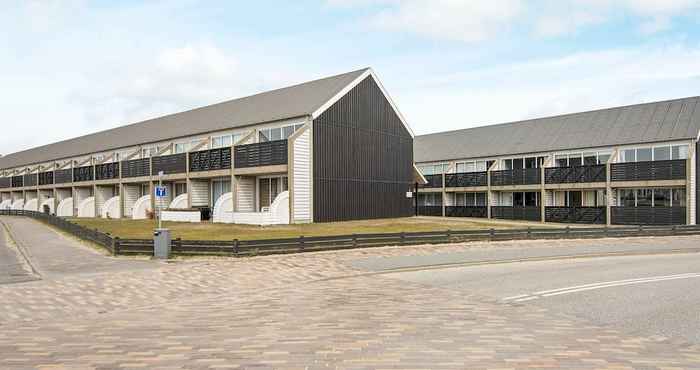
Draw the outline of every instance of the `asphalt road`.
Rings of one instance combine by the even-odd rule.
[[[389,274],[393,278],[492,297],[506,304],[542,306],[552,311],[587,319],[597,324],[608,325],[628,333],[664,337],[696,344],[700,344],[700,253],[684,253],[664,255],[582,258],[545,261],[509,263],[403,272]]]

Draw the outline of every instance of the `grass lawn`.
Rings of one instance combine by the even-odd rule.
[[[293,225],[284,225],[264,226],[224,224],[206,222],[202,223],[190,223],[164,222],[163,225],[171,230],[173,238],[181,238],[187,240],[231,240],[236,239],[245,240],[286,238],[302,236],[344,235],[349,234],[407,232],[449,230],[525,228],[527,224],[522,222],[516,223],[497,221],[466,219],[450,219],[434,217],[411,217],[407,218],[387,219]],[[88,218],[74,218],[70,220],[92,229],[96,229],[124,238],[150,239],[156,222],[152,220],[141,220]],[[538,223],[529,223],[534,227],[544,227]]]

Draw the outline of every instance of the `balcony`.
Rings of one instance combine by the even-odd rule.
[[[104,164],[100,164],[95,166],[95,180],[100,180],[119,179],[119,163],[106,163]]]
[[[150,176],[150,158],[142,158],[144,159],[127,160],[121,162],[121,170],[122,178],[128,178]]]
[[[664,161],[651,161],[641,162],[615,163],[611,165],[611,181],[644,181],[667,180],[682,180],[686,179],[686,170],[687,160],[666,160]]]
[[[605,224],[607,218],[606,207],[545,207],[545,218],[546,222],[571,223],[598,224]]]
[[[24,179],[23,180],[24,186],[36,186],[38,183],[38,175],[36,174],[26,174],[28,175],[24,175]]]
[[[73,182],[77,182],[92,181],[94,178],[94,166],[85,166],[83,167],[78,167],[73,169]]]
[[[447,206],[445,209],[445,214],[449,217],[467,217],[484,218],[488,217],[488,212],[486,206]]]
[[[3,177],[5,178],[0,178],[0,189],[3,189],[12,187],[12,179],[9,177]]]
[[[529,206],[525,207],[519,206],[514,207],[512,206],[491,206],[491,214],[492,218],[499,219],[519,220],[534,221],[541,221],[541,211],[540,207],[536,206]]]
[[[275,141],[262,142],[253,144],[239,145],[234,147],[234,168],[244,168],[279,165],[286,165],[288,162],[288,140],[277,140]]]
[[[46,172],[42,172],[38,174],[39,185],[52,185],[54,182],[54,173],[53,171],[50,171]]]
[[[541,184],[540,169],[536,168],[528,168],[526,169],[518,169],[494,171],[490,173],[492,186],[501,186],[524,185],[534,185]]]
[[[620,207],[611,207],[612,223],[618,225],[681,225],[686,224],[686,207]]]
[[[481,172],[471,172],[463,173],[445,174],[445,187],[470,187],[487,186],[487,179],[488,173],[485,171]]]
[[[73,173],[72,169],[63,169],[61,170],[56,170],[54,173],[54,183],[57,184],[71,183],[73,180]]]
[[[155,176],[159,174],[162,171],[165,175],[174,174],[185,173],[187,169],[187,158],[185,153],[180,153],[176,154],[163,156],[152,157],[152,167],[151,174]]]
[[[22,187],[24,186],[24,180],[23,176],[13,176],[11,179],[11,185],[13,188]]]
[[[231,168],[231,150],[230,146],[225,148],[220,148],[208,150],[192,152],[189,153],[189,171],[192,172],[213,171]]]
[[[419,188],[442,188],[442,174],[437,174],[433,175],[424,175],[425,180],[426,178],[427,183],[425,184],[419,184]]]
[[[606,165],[601,164],[599,165],[590,165],[566,167],[545,168],[545,184],[586,183],[606,182]]]

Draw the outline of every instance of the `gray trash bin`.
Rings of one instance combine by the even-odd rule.
[[[161,259],[167,259],[170,257],[171,249],[171,235],[169,229],[156,229],[154,232],[154,258]]]

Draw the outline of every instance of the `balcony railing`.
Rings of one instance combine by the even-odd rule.
[[[5,178],[0,178],[0,189],[8,188],[12,187],[12,179],[9,177],[3,177]]]
[[[128,178],[150,176],[150,158],[141,158],[143,159],[127,160],[121,162],[121,172],[122,178]]]
[[[606,211],[606,207],[545,207],[545,218],[546,222],[573,223],[598,224],[605,224],[607,216]]]
[[[445,210],[446,216],[451,217],[469,217],[484,218],[488,217],[488,212],[486,206],[447,206]]]
[[[23,176],[13,176],[11,180],[11,184],[13,188],[22,187],[24,186],[24,180]]]
[[[493,171],[490,173],[492,186],[522,185],[532,185],[541,184],[540,169],[536,168],[528,168],[526,169],[519,169],[507,170]]]
[[[686,207],[611,207],[612,223],[619,225],[679,225],[686,224]]]
[[[95,165],[95,180],[99,180],[118,179],[120,171],[119,163],[107,163],[103,164]]]
[[[541,211],[540,207],[534,206],[523,207],[517,206],[516,207],[510,206],[491,206],[491,214],[492,218],[501,219],[518,220],[537,221],[541,221]]]
[[[54,173],[54,183],[57,184],[71,183],[73,180],[73,170],[71,169],[63,169],[61,170],[56,170]]]
[[[177,154],[154,157],[152,159],[152,168],[151,172],[154,176],[159,174],[161,171],[165,174],[172,174],[185,173],[187,169],[187,159],[185,153],[179,153]]]
[[[231,168],[231,150],[230,146],[225,148],[220,148],[208,150],[192,152],[189,153],[189,169],[191,172],[212,171],[216,170],[229,169]]]
[[[49,185],[54,184],[54,173],[53,171],[50,171],[46,172],[42,172],[38,174],[39,185]]]
[[[442,188],[442,174],[437,174],[433,175],[424,175],[425,178],[427,182],[428,183],[419,185],[419,187],[424,188]]]
[[[234,164],[235,168],[244,168],[275,165],[283,165],[288,163],[288,140],[277,140],[275,141],[262,142],[253,144],[239,145],[234,147]]]
[[[83,167],[74,168],[73,171],[73,181],[76,182],[92,181],[94,178],[94,167],[92,166],[85,166]]]
[[[471,172],[463,173],[445,174],[445,187],[468,187],[487,186],[487,177],[488,175],[486,171],[481,172]]]
[[[583,183],[606,182],[606,165],[601,164],[599,165],[590,165],[566,167],[545,168],[545,183],[550,184],[575,183]]]
[[[418,206],[418,215],[429,216],[442,216],[442,206]]]
[[[686,160],[666,160],[664,161],[651,161],[641,162],[615,163],[611,165],[611,181],[642,181],[665,180],[681,180],[686,178]]]
[[[36,186],[38,183],[38,175],[36,174],[25,174],[23,180],[24,186]]]

